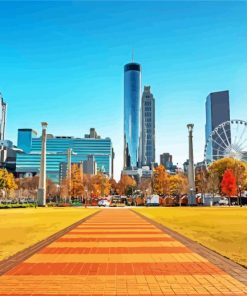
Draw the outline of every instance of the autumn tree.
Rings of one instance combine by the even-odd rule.
[[[99,196],[108,196],[110,193],[111,185],[109,179],[110,178],[101,172],[98,172],[97,175],[92,176],[91,180],[92,184],[93,191],[93,195],[98,197]]]
[[[110,185],[110,190],[111,194],[117,194],[117,183],[115,179],[111,178],[109,181]]]
[[[151,194],[152,192],[152,182],[151,178],[146,178],[148,179],[141,180],[141,181],[138,186],[138,189],[142,191],[145,194],[143,195]]]
[[[132,193],[136,188],[136,183],[135,179],[127,175],[122,175],[120,180],[117,185],[117,190],[120,195],[123,195],[128,193]]]
[[[213,197],[217,194],[219,194],[221,190],[220,185],[221,184],[219,175],[218,175],[217,171],[213,170],[209,170],[208,174],[206,187],[206,191],[212,193]]]
[[[188,191],[188,179],[185,175],[181,174],[177,174],[175,175],[171,175],[168,177],[168,181],[167,184],[169,188],[169,193],[172,195],[179,195],[186,194]]]
[[[224,173],[221,183],[221,189],[222,193],[226,195],[228,197],[229,201],[229,206],[230,204],[230,198],[237,195],[237,189],[236,178],[232,169],[227,169]]]
[[[83,177],[82,172],[78,164],[72,164],[71,169],[71,180],[68,180],[69,190],[70,196],[75,198],[84,196],[83,195]]]
[[[198,169],[196,169],[195,174],[195,182],[196,192],[199,193],[205,194],[207,192],[208,186],[208,182],[209,174],[206,168],[207,167],[202,167]]]
[[[169,182],[168,175],[163,165],[160,165],[156,168],[155,168],[153,176],[153,190],[155,194],[163,195],[168,193],[169,191]]]
[[[12,173],[10,173],[5,169],[0,169],[0,189],[3,193],[4,192],[3,196],[6,197],[11,194],[16,188],[17,190],[17,185],[15,181],[15,179]],[[7,196],[6,195],[7,193]]]
[[[37,174],[36,176],[21,178],[16,179],[16,183],[20,192],[22,196],[36,198],[37,194],[38,187],[39,183],[39,177]],[[53,181],[48,178],[47,177],[46,183],[46,187],[47,197],[49,198],[54,197],[58,195],[58,187]]]
[[[221,183],[224,174],[227,169],[231,169],[236,177],[237,185],[241,185],[246,188],[247,176],[247,164],[244,162],[236,159],[230,158],[223,158],[213,162],[209,167],[209,173],[211,172],[216,173]]]

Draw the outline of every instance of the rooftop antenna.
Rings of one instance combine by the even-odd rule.
[[[132,64],[134,61],[134,48],[132,48]]]

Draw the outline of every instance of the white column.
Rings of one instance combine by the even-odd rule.
[[[194,167],[193,148],[193,130],[194,124],[188,124],[187,126],[189,133],[189,161],[188,174],[189,184],[188,201],[189,205],[193,205],[196,204],[195,197],[195,182]]]
[[[46,204],[46,129],[48,125],[45,121],[41,123],[42,127],[42,145],[40,167],[39,186],[37,194],[37,199],[39,207],[40,206],[45,206]]]

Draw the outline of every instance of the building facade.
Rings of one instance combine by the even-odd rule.
[[[79,163],[82,161],[87,161],[89,155],[93,155],[97,164],[98,171],[101,171],[111,177],[112,167],[112,143],[110,138],[88,138],[60,137],[51,135],[47,135],[47,152],[46,156],[47,168],[47,177],[58,184],[59,182],[60,163],[67,163],[67,152],[69,148],[72,149],[71,163]],[[19,176],[24,176],[27,174],[33,174],[31,175],[39,174],[40,167],[41,145],[41,138],[31,129],[18,129],[18,148],[24,151],[17,153],[16,164],[16,171]]]
[[[162,165],[167,169],[169,169],[172,165],[173,167],[173,164],[172,155],[169,153],[164,153],[160,155],[160,165]]]
[[[136,63],[129,63],[124,66],[124,169],[134,169],[140,166],[140,112],[141,82],[141,65]]]
[[[210,93],[206,99],[205,110],[206,108],[206,116],[205,133],[205,137],[206,143],[211,133],[216,127],[222,123],[230,120],[230,114],[229,95],[229,91],[221,91],[217,92]],[[207,151],[208,155],[206,156],[208,161],[212,161],[217,158],[213,156],[216,156],[223,140],[225,140],[231,143],[231,136],[230,131],[225,135],[222,135],[223,139],[222,140],[217,137],[217,134],[213,138],[213,142]]]
[[[141,110],[141,160],[142,166],[148,166],[151,168],[152,163],[155,163],[155,101],[153,95],[150,90],[150,86],[144,86],[144,90],[142,95]]]

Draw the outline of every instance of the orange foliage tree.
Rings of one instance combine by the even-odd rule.
[[[99,173],[91,178],[92,186],[92,191],[93,195],[97,197],[102,196],[108,196],[110,192],[111,186],[109,179],[107,176],[100,172]]]
[[[159,165],[156,169],[155,167],[153,178],[153,190],[155,194],[163,195],[168,193],[169,191],[169,182],[168,175],[163,165]]]
[[[83,176],[82,172],[80,168],[77,164],[73,164],[71,168],[71,178],[70,191],[70,195],[73,197],[82,197],[83,195],[84,188],[83,185]]]
[[[229,199],[229,206],[230,204],[230,198],[237,195],[237,189],[236,178],[234,174],[232,169],[228,169],[224,172],[221,184],[221,189],[222,193],[226,195]]]
[[[122,175],[120,180],[117,185],[117,190],[120,195],[127,194],[128,189],[133,189],[133,191],[136,187],[136,181],[134,179],[127,175]]]

